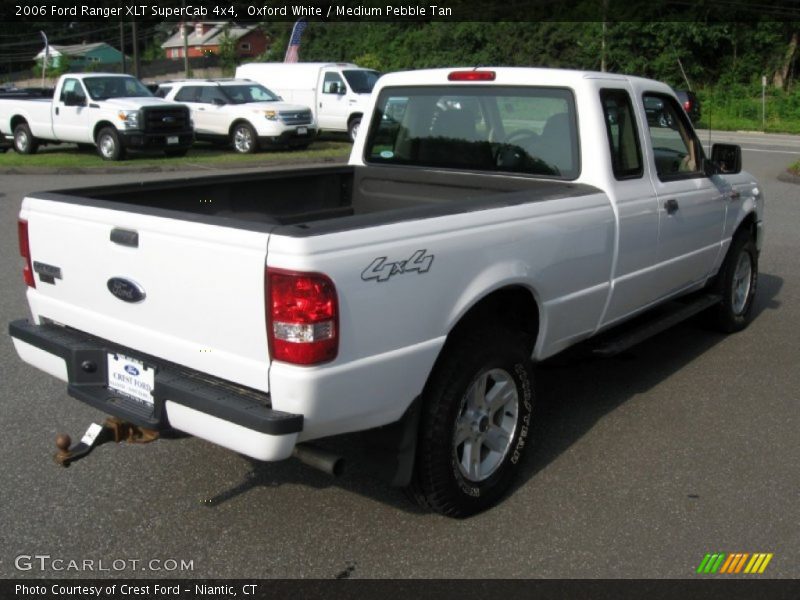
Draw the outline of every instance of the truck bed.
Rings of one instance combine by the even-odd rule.
[[[294,236],[307,236],[496,207],[596,193],[596,189],[587,185],[520,177],[472,173],[468,174],[400,167],[364,167],[343,166],[306,168],[244,175],[240,174],[76,189],[33,194],[38,198],[195,221],[257,231],[265,231]]]

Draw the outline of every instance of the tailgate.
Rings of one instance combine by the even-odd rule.
[[[264,274],[269,233],[209,223],[189,216],[185,219],[33,198],[24,200],[20,217],[27,220],[31,254],[36,274],[36,289],[28,288],[28,298],[36,323],[45,318],[157,357],[268,393],[268,356],[264,296]],[[48,283],[41,273],[49,267],[60,269],[60,277]]]

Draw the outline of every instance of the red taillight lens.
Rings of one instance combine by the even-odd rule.
[[[35,288],[35,281],[31,261],[28,231],[28,221],[19,218],[18,223],[18,228],[19,248],[21,256],[25,259],[25,263],[23,271],[24,280],[27,285]]]
[[[691,107],[691,100],[688,100],[683,103],[684,110],[688,113],[690,111]]]
[[[292,272],[267,268],[266,276],[267,322],[270,353],[273,359],[301,365],[312,365],[332,360],[336,357],[338,349],[338,307],[335,286],[327,276],[321,274]]]
[[[468,71],[453,71],[448,74],[448,81],[494,81],[496,77],[496,73],[493,71],[477,71],[472,70]]]

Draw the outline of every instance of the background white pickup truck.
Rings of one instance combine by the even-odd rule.
[[[239,153],[253,153],[260,147],[282,147],[305,148],[312,142],[317,132],[311,109],[306,106],[281,102],[277,95],[260,84],[246,80],[227,79],[223,80],[185,80],[160,84],[155,94],[169,101],[182,103],[190,107],[197,140],[228,143]]]
[[[715,145],[709,160],[671,89],[656,81],[603,73],[510,68],[431,71],[388,74],[376,86],[368,128],[358,135],[349,165],[35,194],[24,199],[18,229],[33,320],[9,325],[17,352],[24,360],[67,382],[69,394],[110,414],[151,429],[175,428],[261,460],[279,460],[309,451],[308,441],[376,427],[392,483],[407,486],[422,505],[451,516],[465,516],[490,506],[506,491],[528,444],[535,399],[534,364],[591,337],[599,354],[613,354],[701,310],[724,331],[740,330],[750,321],[756,288],[764,202],[756,180],[742,170],[738,146]],[[650,120],[644,108],[658,98],[668,118]]]
[[[119,160],[124,158],[127,150],[159,150],[170,156],[184,155],[193,142],[193,130],[188,108],[157,98],[136,78],[126,75],[95,73],[70,73],[59,77],[52,100],[45,98],[28,99],[14,98],[0,98],[0,135],[13,138],[14,149],[21,154],[33,154],[41,144],[69,142],[96,147],[101,157],[107,160]]]

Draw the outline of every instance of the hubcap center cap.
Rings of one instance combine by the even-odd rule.
[[[487,416],[484,416],[479,420],[478,425],[478,429],[480,433],[485,433],[488,429],[489,424],[489,420]]]

